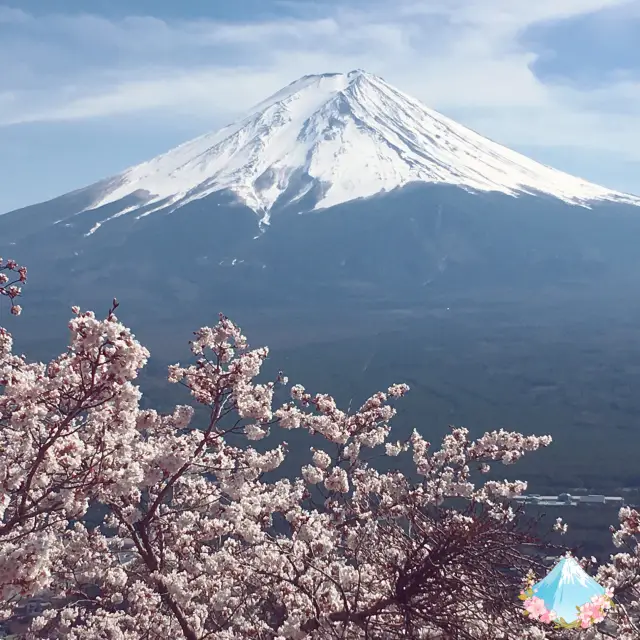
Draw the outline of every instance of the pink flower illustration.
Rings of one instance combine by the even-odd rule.
[[[541,614],[539,618],[540,622],[548,624],[556,620],[557,616],[556,612],[552,610],[553,611],[549,611],[545,609],[545,611]]]
[[[525,601],[525,608],[529,613],[530,617],[534,619],[538,619],[547,612],[544,602],[541,598],[535,596]]]

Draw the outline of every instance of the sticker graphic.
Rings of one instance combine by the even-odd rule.
[[[568,554],[559,560],[547,576],[536,584],[529,583],[528,588],[520,594],[519,598],[524,601],[525,615],[535,620],[567,629],[586,628],[603,620],[607,613],[613,606],[612,600],[613,592],[604,588],[583,570],[579,563]]]

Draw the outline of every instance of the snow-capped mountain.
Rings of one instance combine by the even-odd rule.
[[[481,304],[543,297],[547,289],[577,292],[597,301],[600,291],[636,292],[638,285],[631,282],[639,273],[640,199],[603,188],[537,163],[488,140],[432,110],[371,74],[356,72],[303,77],[252,109],[246,117],[214,134],[207,134],[111,178],[55,199],[0,216],[0,252],[29,266],[30,313],[34,323],[55,313],[65,318],[72,303],[99,309],[115,295],[140,327],[157,326],[157,335],[165,337],[166,326],[193,328],[193,323],[207,323],[221,310],[237,318],[261,319],[280,312],[291,325],[301,310],[316,316],[333,307],[365,314],[367,309],[426,308],[437,298],[472,300]],[[37,326],[38,334],[49,329],[45,321]]]
[[[477,191],[493,191],[508,194],[546,194],[577,205],[599,200],[640,204],[640,199],[604,188],[540,164],[487,139],[427,107],[376,76],[359,70],[344,74],[309,75],[299,79],[253,108],[247,116],[219,131],[199,137],[145,163],[135,166],[107,182],[87,209],[95,209],[133,195],[140,199],[112,216],[134,213],[144,206],[144,216],[169,208],[175,209],[219,191],[229,191],[261,217],[262,224],[268,223],[272,208],[292,205],[314,190],[313,209],[323,209],[418,182],[455,185]],[[108,218],[96,221],[90,233],[95,232]]]

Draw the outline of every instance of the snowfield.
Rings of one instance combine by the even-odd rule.
[[[613,201],[640,206],[640,198],[616,192],[543,165],[487,139],[431,109],[375,76],[359,70],[348,73],[304,76],[252,109],[249,115],[215,133],[206,134],[149,161],[136,166],[113,178],[89,209],[96,208],[132,195],[139,196],[140,205],[126,208],[127,213],[145,206],[145,216],[161,209],[177,208],[218,191],[228,190],[260,216],[263,224],[268,224],[272,207],[295,203],[313,190],[315,210],[396,189],[412,182],[451,184],[470,190],[502,192],[513,196],[526,193],[550,195],[572,204],[587,206],[592,201]],[[109,217],[91,231],[97,230]]]

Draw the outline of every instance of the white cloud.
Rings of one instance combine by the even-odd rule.
[[[0,5],[0,24],[12,24],[23,23],[30,20],[30,16],[25,12],[19,9],[14,8]]]
[[[230,119],[298,77],[308,73],[366,68],[437,109],[508,145],[577,147],[613,151],[630,159],[640,159],[640,109],[629,109],[629,105],[640,105],[640,83],[624,76],[602,90],[581,89],[559,79],[546,84],[531,70],[538,54],[525,46],[520,36],[533,26],[619,6],[622,20],[626,12],[638,11],[640,0],[400,0],[329,8],[321,3],[294,3],[297,10],[286,19],[232,24],[203,20],[166,22],[152,17],[112,21],[101,17],[56,15],[34,18],[20,11],[0,8],[0,26],[11,21],[12,36],[7,41],[0,36],[0,68],[12,59],[20,72],[0,76],[0,125],[39,121],[82,119],[156,110],[196,116],[208,120]]]

